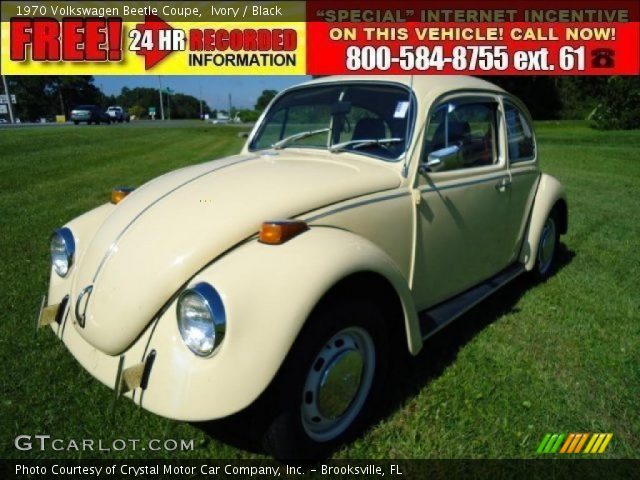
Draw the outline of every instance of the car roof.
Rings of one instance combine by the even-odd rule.
[[[506,92],[503,89],[492,83],[473,76],[437,75],[334,75],[314,79],[302,85],[311,85],[315,84],[366,81],[376,81],[401,84],[412,87],[417,96],[421,96],[429,92],[444,90],[458,90],[462,89],[481,90],[487,90],[502,93]]]

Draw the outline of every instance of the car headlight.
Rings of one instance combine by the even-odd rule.
[[[224,338],[226,327],[226,316],[221,297],[210,284],[202,282],[182,292],[177,302],[177,317],[179,330],[183,340],[190,350],[200,356],[207,356],[214,353]]]
[[[51,260],[52,266],[56,273],[61,277],[65,277],[68,273],[73,263],[75,251],[75,241],[71,230],[65,227],[60,229],[55,230],[51,238],[50,244]]]

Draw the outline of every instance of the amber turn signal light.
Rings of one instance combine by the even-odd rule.
[[[259,237],[260,242],[271,245],[279,245],[284,243],[303,232],[309,228],[305,222],[292,220],[293,221],[269,221],[262,224]]]
[[[117,204],[121,201],[130,193],[135,189],[131,187],[117,187],[112,190],[111,195],[111,203],[113,204]]]

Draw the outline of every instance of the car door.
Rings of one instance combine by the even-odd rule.
[[[507,266],[510,260],[506,235],[508,230],[510,178],[506,160],[502,108],[499,97],[492,94],[475,94],[459,94],[445,99],[432,110],[425,130],[419,170],[416,181],[417,194],[416,219],[416,249],[412,285],[418,308],[424,309],[441,302],[487,279]],[[428,158],[451,151],[452,146],[457,153],[446,158],[438,165],[427,167]]]
[[[503,107],[505,122],[507,153],[507,159],[512,180],[512,187],[509,193],[510,200],[507,238],[509,242],[508,247],[514,260],[519,255],[524,233],[528,224],[529,215],[535,195],[540,175],[537,158],[537,151],[534,132],[532,126],[531,120],[525,109],[515,100],[508,98],[503,98]]]

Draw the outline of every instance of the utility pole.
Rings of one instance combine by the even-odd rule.
[[[231,115],[232,117],[232,98],[231,93],[228,94],[229,104],[229,111],[228,116],[229,114],[229,119],[232,120]]]
[[[203,120],[204,120],[203,104],[202,93],[202,88],[201,83],[199,87],[200,93],[200,119]]]
[[[9,91],[5,75],[2,75],[3,84],[4,88],[5,95],[7,96],[7,102],[9,115],[10,119],[10,123],[12,124],[14,123],[14,119],[12,106],[11,99],[11,95]]]
[[[161,116],[161,120],[164,120],[164,109],[163,102],[162,87],[161,76],[158,76],[159,84],[160,107]]]

